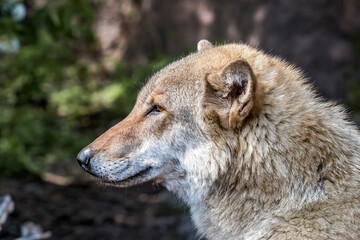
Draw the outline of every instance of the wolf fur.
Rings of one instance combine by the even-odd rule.
[[[133,110],[128,117],[105,133],[84,149],[78,156],[83,168],[103,181],[123,187],[150,181],[161,183],[169,190],[175,193],[190,206],[192,218],[201,235],[211,239],[360,239],[360,134],[354,125],[347,120],[347,116],[342,107],[319,98],[298,69],[284,61],[243,44],[230,44],[213,47],[210,42],[203,40],[198,43],[198,51],[167,66],[153,76],[140,93]]]

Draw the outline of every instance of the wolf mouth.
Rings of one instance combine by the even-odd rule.
[[[116,184],[126,183],[139,178],[140,177],[146,176],[152,169],[152,167],[150,166],[139,172],[124,179],[116,181],[117,180],[113,181],[105,179],[101,180],[105,183]]]

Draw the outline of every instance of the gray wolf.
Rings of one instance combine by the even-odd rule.
[[[209,41],[203,40],[198,43],[198,51],[167,66],[153,76],[139,94],[135,105],[129,116],[106,132],[79,153],[78,160],[83,169],[107,183],[125,187],[150,181],[162,184],[190,206],[192,218],[200,234],[210,239],[360,239],[360,135],[355,126],[348,121],[342,107],[319,98],[304,78],[300,70],[278,58],[269,56],[258,50],[243,44],[230,44],[214,47]]]

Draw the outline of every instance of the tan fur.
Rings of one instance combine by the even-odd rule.
[[[242,44],[231,44],[213,47],[207,42],[201,42],[198,52],[169,65],[154,75],[141,92],[131,115],[86,148],[94,152],[97,165],[105,166],[109,161],[122,162],[123,157],[113,157],[120,152],[127,159],[132,159],[145,152],[150,163],[161,167],[150,177],[126,184],[126,176],[120,181],[110,180],[123,187],[150,180],[161,182],[171,191],[175,192],[190,206],[193,219],[200,233],[211,239],[360,239],[360,133],[347,119],[343,109],[335,104],[325,102],[316,95],[299,70],[277,58],[269,56],[258,50]],[[155,116],[146,116],[146,111],[156,103],[165,108],[164,112]],[[106,181],[121,173],[107,172],[91,172]],[[157,162],[154,153],[160,159],[172,158],[177,160]],[[156,142],[163,144],[147,154]],[[131,147],[133,141],[137,147]],[[242,83],[236,85],[234,81]]]

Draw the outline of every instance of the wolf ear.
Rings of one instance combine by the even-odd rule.
[[[211,111],[215,111],[218,116],[219,122],[223,127],[234,129],[240,127],[245,119],[251,111],[254,105],[256,79],[249,64],[241,57],[230,62],[217,73],[208,75],[207,78],[205,94],[205,107],[210,107]]]
[[[197,45],[197,51],[200,52],[204,50],[212,48],[213,46],[208,40],[204,39],[202,40],[200,40]]]

